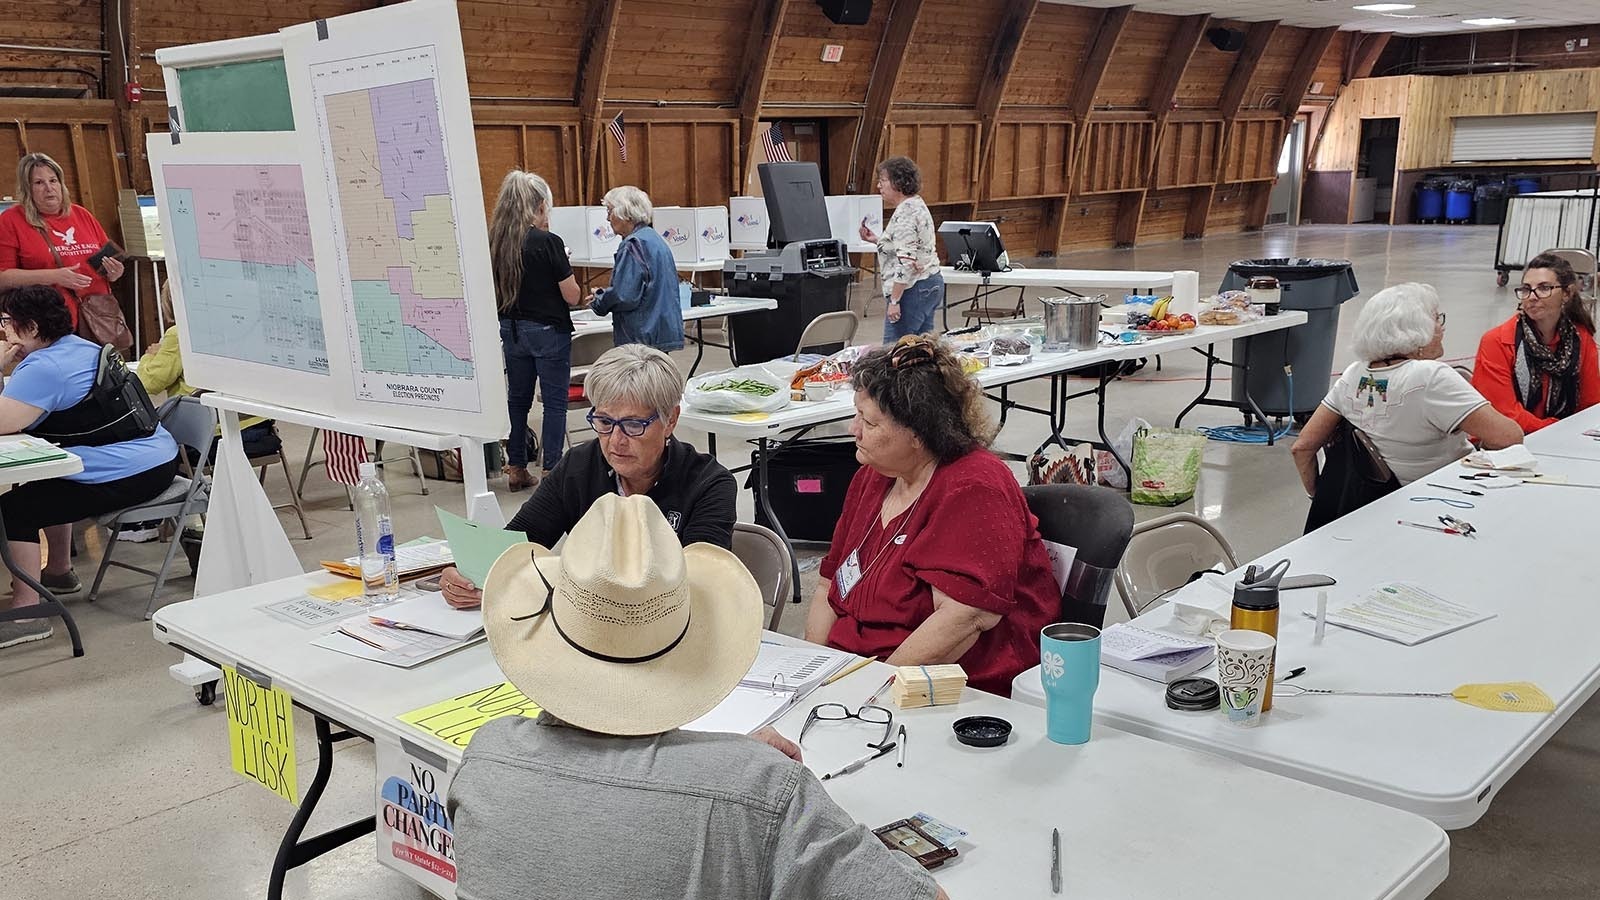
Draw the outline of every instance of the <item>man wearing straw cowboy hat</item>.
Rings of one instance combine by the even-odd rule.
[[[513,898],[792,898],[829,897],[944,898],[942,890],[908,856],[890,851],[836,805],[799,759],[799,749],[769,729],[750,737],[679,730],[715,707],[737,685],[755,659],[760,640],[762,603],[756,581],[730,551],[702,542],[683,547],[659,510],[647,497],[605,495],[576,524],[560,557],[533,543],[507,549],[491,569],[484,590],[484,621],[492,653],[508,680],[546,711],[538,720],[505,716],[478,730],[450,789],[449,811],[455,823],[458,870],[457,896],[463,900],[509,900]]]

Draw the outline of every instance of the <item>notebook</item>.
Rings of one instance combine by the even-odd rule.
[[[757,658],[741,682],[743,686],[794,693],[803,696],[813,690],[855,658],[852,654],[812,646],[798,647],[766,642],[760,645]]]
[[[482,608],[458,609],[450,606],[439,592],[424,592],[414,598],[383,606],[369,616],[372,623],[382,626],[423,632],[460,641],[481,636],[484,630]]]
[[[1167,683],[1202,669],[1212,661],[1216,651],[1211,643],[1190,637],[1141,627],[1126,623],[1117,623],[1103,629],[1101,637],[1101,664],[1142,677]]]
[[[28,436],[11,436],[0,440],[0,468],[5,468],[63,459],[70,455],[66,451],[45,440]]]

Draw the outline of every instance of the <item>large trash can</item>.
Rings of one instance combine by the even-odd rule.
[[[1445,198],[1448,182],[1440,179],[1430,178],[1418,182],[1416,189],[1416,197],[1413,209],[1413,220],[1420,225],[1439,222],[1444,218],[1445,206]]]
[[[1450,183],[1446,196],[1445,217],[1447,223],[1458,224],[1466,224],[1472,219],[1476,186],[1472,179],[1460,179]]]
[[[1474,223],[1480,225],[1501,225],[1505,217],[1508,187],[1504,182],[1490,182],[1477,186],[1475,193]]]
[[[1243,290],[1251,277],[1272,276],[1278,279],[1281,289],[1280,309],[1306,311],[1309,320],[1302,326],[1233,341],[1233,360],[1248,360],[1248,396],[1269,416],[1309,415],[1323,398],[1332,380],[1334,346],[1339,320],[1339,306],[1359,291],[1350,261],[1314,258],[1241,259],[1231,264],[1219,290]],[[1246,370],[1233,369],[1231,397],[1234,403],[1246,404]],[[1292,401],[1291,386],[1283,367],[1293,368]]]

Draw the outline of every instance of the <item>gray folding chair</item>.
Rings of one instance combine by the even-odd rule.
[[[778,629],[784,607],[792,594],[791,577],[793,566],[789,548],[778,535],[768,528],[755,524],[736,522],[734,527],[732,552],[741,560],[760,586],[763,602],[772,606],[772,612],[767,628],[773,632]]]
[[[215,410],[205,406],[194,396],[172,398],[159,411],[161,425],[173,436],[180,449],[180,468],[189,474],[178,474],[167,488],[149,501],[100,516],[95,520],[109,532],[103,556],[87,599],[95,602],[108,567],[115,566],[152,576],[155,580],[144,614],[146,619],[150,618],[155,600],[165,583],[181,541],[183,524],[190,515],[203,515],[208,509],[211,481],[203,472],[203,464],[210,456],[216,440],[217,418]],[[123,522],[144,522],[172,520],[176,526],[160,568],[155,570],[112,560],[117,543],[115,536]],[[191,458],[199,460],[201,471],[189,463]]]
[[[795,355],[796,359],[809,348],[823,348],[836,346],[849,346],[856,333],[860,320],[853,311],[846,310],[822,314],[816,317],[805,327],[799,340]]]
[[[1115,574],[1115,584],[1130,618],[1136,617],[1157,604],[1165,595],[1189,582],[1197,574],[1219,567],[1225,572],[1234,570],[1238,565],[1233,548],[1222,534],[1206,520],[1189,513],[1174,513],[1141,523],[1135,527],[1124,557]]]

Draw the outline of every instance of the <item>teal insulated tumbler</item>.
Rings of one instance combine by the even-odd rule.
[[[1097,627],[1078,623],[1058,623],[1042,628],[1040,642],[1042,684],[1046,700],[1047,734],[1051,741],[1064,744],[1083,744],[1089,740],[1093,713],[1093,699],[1099,683],[1101,632]]]

